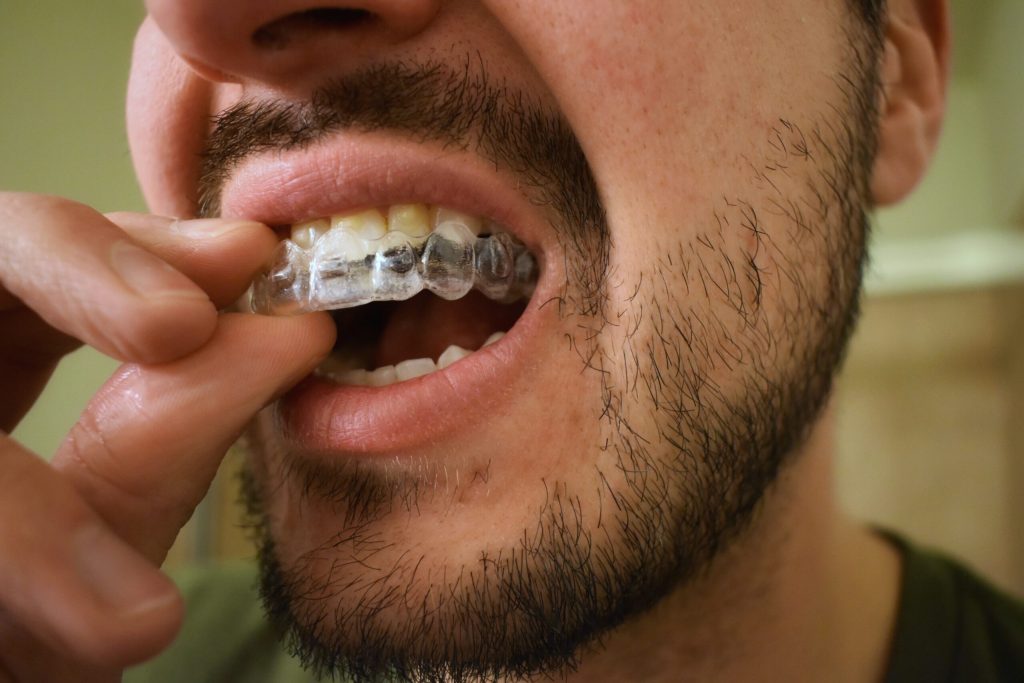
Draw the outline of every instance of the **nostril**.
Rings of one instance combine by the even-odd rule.
[[[253,44],[260,48],[277,50],[286,48],[296,41],[300,41],[320,32],[329,31],[343,31],[366,23],[374,18],[374,14],[363,9],[325,7],[311,9],[291,14],[261,26],[252,35]]]

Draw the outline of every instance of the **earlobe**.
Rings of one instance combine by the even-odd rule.
[[[877,205],[892,204],[904,198],[923,177],[936,147],[945,111],[945,99],[948,74],[949,32],[946,0],[906,0],[892,2],[886,31],[884,62],[882,66],[883,89],[878,134],[878,150],[872,172],[871,190],[873,202]]]

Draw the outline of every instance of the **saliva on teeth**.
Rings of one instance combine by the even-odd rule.
[[[358,306],[375,301],[406,300],[425,289],[447,300],[459,299],[475,288],[493,301],[511,302],[531,295],[537,279],[537,266],[534,258],[520,241],[491,224],[485,234],[482,220],[441,207],[430,208],[420,204],[390,206],[387,216],[375,209],[293,225],[290,239],[281,242],[268,270],[255,279],[248,296],[252,312],[270,315],[286,315]]]

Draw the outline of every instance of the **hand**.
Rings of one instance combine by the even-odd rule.
[[[175,637],[184,611],[175,587],[158,569],[175,537],[205,493],[227,448],[257,411],[312,370],[332,347],[335,329],[325,314],[280,319],[216,312],[239,297],[277,242],[269,228],[252,222],[180,221],[139,214],[100,214],[78,203],[37,195],[0,193],[0,387],[0,609],[0,681],[118,681],[122,668],[155,655]],[[94,397],[49,465],[6,436],[36,400],[60,357],[83,342],[126,362]]]

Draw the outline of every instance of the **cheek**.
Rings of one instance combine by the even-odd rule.
[[[181,217],[195,216],[194,196],[199,172],[199,159],[208,129],[213,94],[211,84],[196,77],[174,54],[170,46],[150,19],[141,26],[135,42],[127,99],[127,129],[135,170],[148,205],[153,213]]]
[[[652,258],[666,238],[693,231],[693,221],[709,222],[717,200],[754,180],[754,166],[761,163],[771,130],[784,118],[800,120],[819,114],[828,105],[822,93],[832,93],[845,42],[833,3],[810,3],[799,0],[719,2],[715,0],[676,2],[598,0],[554,3],[522,0],[511,7],[495,0],[493,10],[516,38],[578,136],[597,179],[615,240],[617,266],[632,271],[631,263]]]
[[[799,138],[805,134],[814,148],[819,125],[825,138],[831,137],[830,122],[838,123],[835,106],[843,107],[841,84],[848,43],[834,3],[736,1],[728,3],[695,0],[684,3],[609,2],[590,2],[575,19],[562,12],[535,26],[526,50],[582,143],[600,188],[612,236],[608,316],[615,324],[607,328],[604,349],[624,385],[644,363],[627,357],[651,338],[659,351],[658,335],[674,335],[665,305],[694,324],[689,338],[705,344],[686,359],[717,368],[712,379],[728,393],[741,391],[745,377],[737,358],[748,360],[759,351],[758,363],[771,364],[780,351],[767,348],[793,311],[807,306],[806,296],[825,290],[825,272],[819,265],[821,233],[810,236],[785,215],[793,203],[815,221],[818,199],[807,185],[817,180],[826,155],[811,159],[799,153]],[[640,433],[655,434],[654,425],[637,422]],[[558,13],[537,2],[537,12]],[[544,41],[557,45],[553,52],[545,51]],[[627,330],[640,330],[632,339]]]

